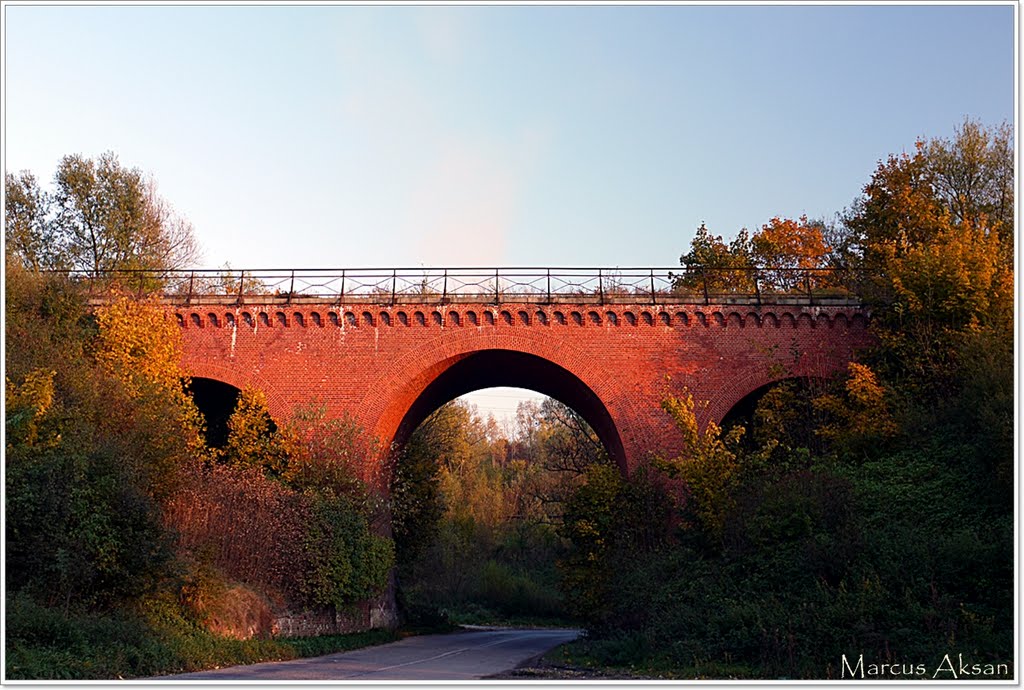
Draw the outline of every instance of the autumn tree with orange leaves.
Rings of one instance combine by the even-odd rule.
[[[824,239],[822,222],[811,221],[804,215],[797,220],[774,217],[751,237],[751,255],[756,265],[763,268],[759,277],[769,288],[783,291],[798,289],[806,278],[806,270],[822,268],[830,248]]]
[[[752,294],[758,289],[777,292],[787,292],[807,289],[809,275],[815,288],[824,284],[823,276],[813,271],[826,267],[832,249],[825,237],[826,226],[822,221],[810,220],[805,215],[796,220],[776,216],[751,235],[747,229],[741,229],[733,240],[726,242],[720,235],[714,235],[703,223],[697,230],[691,244],[690,251],[680,257],[680,263],[686,271],[675,278],[675,289],[680,290],[700,290],[706,285],[709,294]]]
[[[928,409],[928,414],[915,414],[918,434],[928,434],[939,428],[956,428],[1003,481],[1012,477],[1013,417],[1013,185],[1012,133],[1007,125],[989,128],[967,119],[949,139],[918,140],[913,151],[881,161],[861,196],[844,216],[847,247],[853,247],[866,277],[862,296],[872,309],[872,327],[881,344],[869,361],[886,387],[901,396],[907,409]]]

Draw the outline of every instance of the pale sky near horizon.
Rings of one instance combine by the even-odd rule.
[[[63,154],[116,152],[122,163],[152,173],[165,197],[194,224],[206,267],[265,268],[388,266],[675,266],[700,222],[726,237],[779,216],[831,217],[851,203],[882,157],[912,149],[916,137],[949,136],[966,116],[991,125],[1014,120],[1014,9],[1013,5],[662,6],[52,6],[4,5],[4,167],[9,173],[29,169],[46,184]]]

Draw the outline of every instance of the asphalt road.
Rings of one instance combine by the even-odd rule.
[[[279,662],[272,662],[160,677],[152,680],[188,681],[207,680],[283,681],[292,680],[334,681],[339,680],[365,681],[388,680],[472,680],[508,670],[558,645],[576,638],[580,631],[571,629],[507,629],[466,630],[448,634],[416,636],[392,643],[319,657]]]

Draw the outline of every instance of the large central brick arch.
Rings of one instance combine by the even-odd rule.
[[[858,349],[871,344],[865,313],[850,307],[700,305],[694,306],[567,304],[405,304],[398,306],[317,304],[285,305],[268,298],[266,303],[241,306],[171,307],[183,332],[183,364],[191,375],[220,380],[240,388],[249,385],[264,389],[275,417],[285,417],[295,406],[314,399],[326,405],[329,416],[352,415],[386,446],[402,441],[436,407],[461,394],[485,387],[505,385],[534,389],[569,404],[587,419],[624,471],[630,471],[652,455],[678,452],[681,437],[659,405],[664,396],[687,389],[701,402],[702,419],[719,421],[743,397],[771,382],[788,377],[827,376],[845,368]]]
[[[441,405],[465,393],[496,386],[509,386],[529,389],[557,399],[578,411],[596,431],[610,454],[624,470],[628,467],[627,454],[622,441],[623,432],[629,435],[631,424],[628,399],[623,399],[622,388],[614,373],[588,358],[584,350],[528,330],[516,332],[488,332],[475,330],[451,332],[413,349],[387,367],[373,389],[368,391],[360,406],[377,425],[372,429],[378,438],[391,439],[400,446],[422,421]]]

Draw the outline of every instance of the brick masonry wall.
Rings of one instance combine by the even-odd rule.
[[[191,375],[219,380],[239,388],[255,386],[267,394],[272,414],[281,419],[296,405],[314,399],[326,404],[329,415],[352,414],[386,446],[405,439],[415,401],[456,364],[466,365],[484,353],[521,353],[490,359],[473,370],[474,381],[451,381],[445,390],[468,392],[475,385],[516,385],[518,366],[536,389],[559,398],[589,418],[624,470],[631,470],[651,454],[678,451],[680,436],[658,404],[667,395],[688,388],[698,401],[706,401],[702,419],[720,421],[735,404],[763,385],[792,376],[825,376],[844,369],[857,350],[872,344],[864,311],[848,307],[751,306],[721,305],[686,306],[505,303],[497,306],[480,304],[371,306],[305,305],[259,305],[169,308],[182,329],[184,366]],[[548,367],[529,368],[536,361]]]

